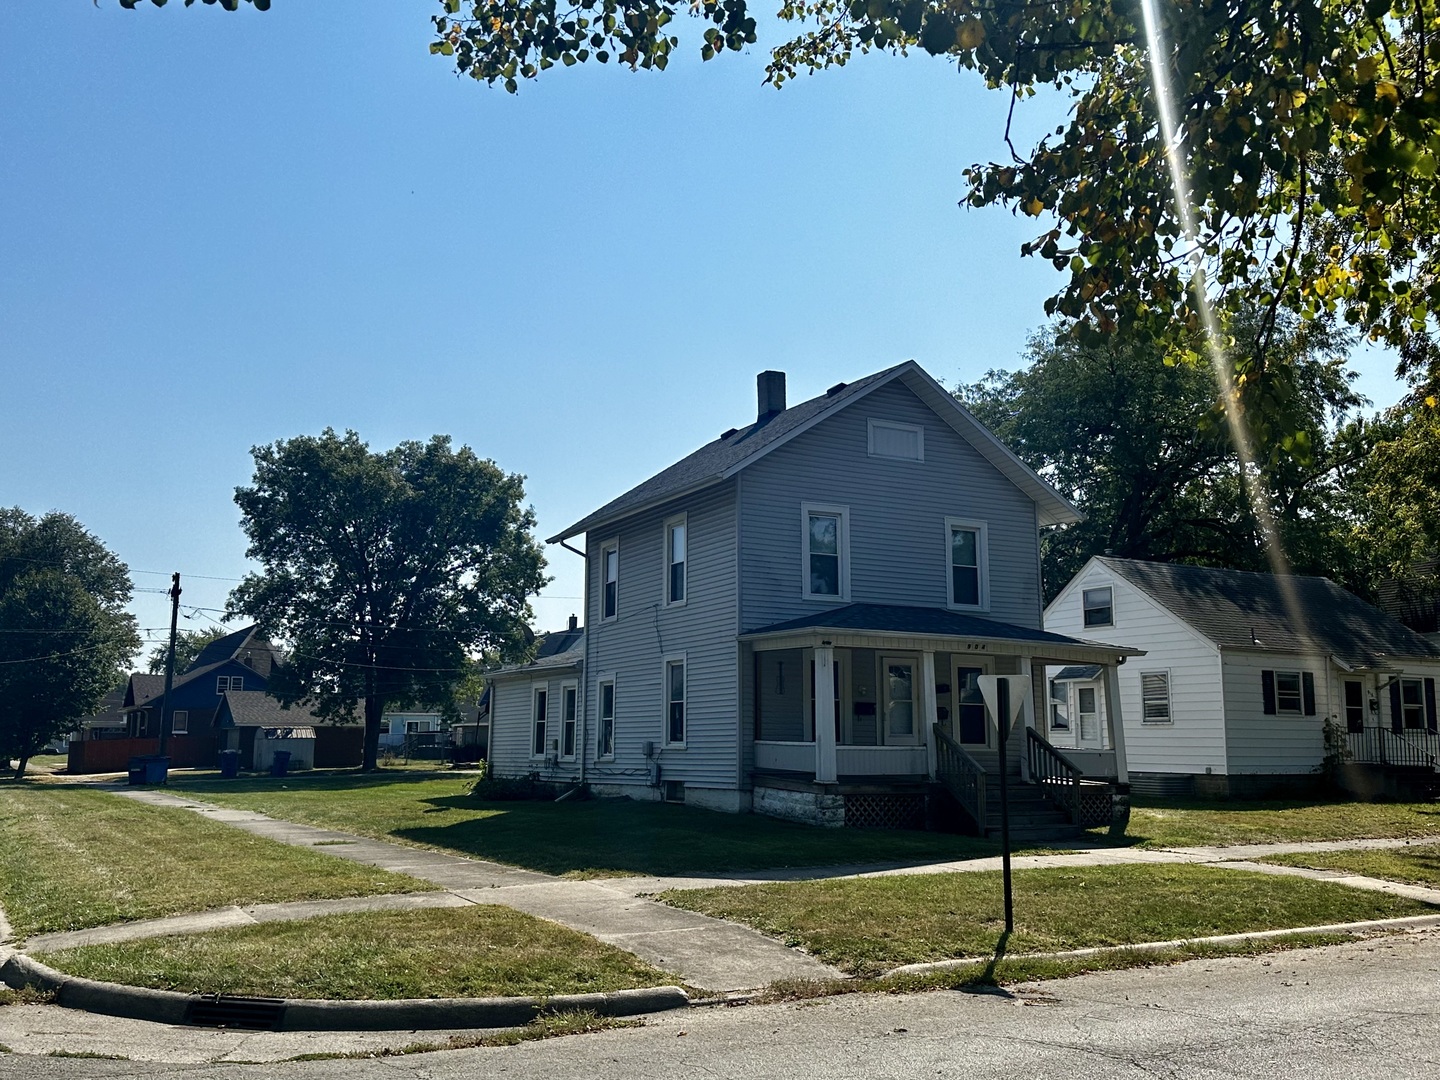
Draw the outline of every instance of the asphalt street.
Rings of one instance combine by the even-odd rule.
[[[488,1049],[452,1051],[383,1059],[169,1066],[155,1063],[0,1054],[0,1078],[20,1080],[84,1077],[292,1078],[296,1080],[385,1077],[437,1080],[495,1076],[516,1080],[559,1077],[844,1078],[957,1077],[1093,1078],[1168,1077],[1385,1078],[1389,1080],[1440,1076],[1440,934],[1433,931],[1326,948],[1093,975],[1017,988],[1013,993],[934,993],[906,996],[848,996],[801,1004],[697,1009],[649,1018],[644,1027]]]

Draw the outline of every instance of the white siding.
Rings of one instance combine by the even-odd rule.
[[[1326,658],[1259,652],[1224,651],[1224,686],[1228,743],[1231,773],[1308,773],[1317,770],[1324,760],[1324,719],[1334,711]],[[1262,675],[1263,670],[1310,672],[1314,677],[1316,716],[1286,714],[1264,714]]]
[[[1118,669],[1128,768],[1133,773],[1226,773],[1226,728],[1220,692],[1221,678],[1219,648],[1099,563],[1092,561],[1068,584],[1045,611],[1045,630],[1074,637],[1144,649],[1147,655],[1131,658]],[[1155,671],[1169,671],[1172,721],[1168,724],[1145,724],[1141,720],[1140,674]],[[1113,587],[1114,626],[1089,628],[1083,627],[1082,589],[1106,585]]]
[[[578,779],[579,769],[578,761],[560,761],[556,767],[546,767],[543,759],[532,756],[532,704],[535,687],[546,687],[549,691],[547,699],[547,740],[561,738],[561,686],[578,680],[578,675],[571,670],[560,673],[548,673],[544,675],[503,677],[492,680],[492,706],[489,758],[491,771],[495,776],[514,778],[536,773],[544,780],[563,781]]]

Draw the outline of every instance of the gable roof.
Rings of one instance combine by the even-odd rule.
[[[132,673],[124,700],[124,708],[139,708],[164,697],[164,684],[165,678],[164,674]],[[240,666],[247,680],[253,677],[268,683],[268,675],[250,667],[236,657],[226,657],[218,661],[202,666],[192,666],[183,673],[175,676],[172,686],[172,692],[184,686],[233,663]]]
[[[585,633],[583,628],[553,632],[542,635],[534,658],[526,663],[505,666],[486,673],[488,677],[501,677],[550,670],[561,670],[579,666],[583,662]],[[482,706],[486,704],[488,686],[481,702]]]
[[[704,446],[621,495],[546,541],[552,544],[590,530],[599,525],[645,510],[672,498],[705,488],[728,478],[816,424],[881,387],[898,380],[909,388],[941,419],[1036,503],[1040,525],[1070,524],[1083,519],[1079,511],[994,436],[949,393],[914,361],[907,361],[851,383],[841,384],[818,396],[734,430]]]
[[[275,728],[307,728],[324,722],[303,705],[285,706],[276,698],[263,691],[255,690],[228,691],[223,695],[215,723],[216,728],[248,727]]]
[[[1397,658],[1440,659],[1439,647],[1326,578],[1296,575],[1282,579],[1272,574],[1122,559],[1100,555],[1095,559],[1221,648],[1291,653],[1321,653],[1331,655],[1352,667],[1380,667]],[[1298,611],[1287,601],[1287,583]]]
[[[276,663],[275,648],[264,635],[260,633],[258,625],[252,624],[217,639],[204,646],[186,670],[186,674],[232,659],[238,659],[267,678]]]

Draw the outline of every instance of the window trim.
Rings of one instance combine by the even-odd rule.
[[[1341,706],[1348,733],[1362,733],[1366,725],[1366,688],[1363,680],[1347,678],[1341,682]],[[1357,704],[1351,704],[1349,699],[1351,686],[1356,689],[1359,700]],[[1352,710],[1359,713],[1358,722],[1351,716]]]
[[[1115,627],[1115,605],[1114,588],[1112,583],[1092,585],[1087,587],[1082,585],[1081,590],[1082,630],[1104,627]],[[1104,622],[1090,622],[1088,616],[1091,609],[1086,604],[1086,593],[1102,591],[1106,591],[1110,594],[1108,603],[1100,606],[1108,609],[1108,619]]]
[[[689,723],[690,717],[688,702],[690,685],[687,654],[683,652],[664,656],[661,663],[662,736],[661,745],[667,749],[684,749],[688,746]],[[672,703],[670,696],[670,674],[672,666],[677,664],[681,666],[683,673],[682,720],[684,737],[678,741],[671,741],[670,736],[670,707]]]
[[[988,538],[988,522],[981,520],[947,516],[945,520],[945,566],[947,605],[952,610],[975,612],[989,612],[990,605]],[[953,533],[956,529],[976,532],[976,547],[978,590],[978,604],[963,604],[956,602],[954,594]]]
[[[801,578],[803,599],[831,603],[850,603],[850,508],[846,506],[801,501]],[[839,590],[837,594],[814,593],[810,589],[810,519],[812,515],[837,517],[837,539],[839,571]]]
[[[611,674],[601,674],[596,681],[597,722],[596,729],[596,761],[610,761],[615,759],[615,742],[617,687],[616,675]],[[602,740],[604,719],[603,710],[603,688],[608,685],[611,689],[610,743],[608,751],[604,750]]]
[[[550,709],[549,682],[531,683],[531,749],[530,756],[532,760],[543,760],[548,750],[549,738],[549,715]],[[541,752],[535,753],[537,731],[543,728]],[[541,694],[545,694],[545,707],[543,716],[537,711],[538,701]]]
[[[1424,677],[1400,675],[1396,678],[1400,688],[1401,723],[1403,731],[1427,731],[1427,724],[1425,702]],[[1414,685],[1417,693],[1417,701],[1408,703],[1405,699],[1406,685]],[[1418,722],[1413,726],[1407,722],[1411,709],[1415,712]]]
[[[575,761],[579,753],[580,705],[578,680],[568,679],[559,682],[559,698],[561,707],[558,721],[559,735],[558,758],[563,761]],[[567,692],[573,694],[574,704],[574,718],[567,722],[565,715],[566,698]],[[571,734],[572,751],[567,755],[565,751],[566,731],[567,723],[574,728]]]
[[[173,710],[171,718],[171,735],[188,735],[188,720],[189,710]]]
[[[924,463],[925,459],[924,437],[926,428],[922,425],[877,418],[867,418],[867,456],[885,460]],[[910,457],[884,453],[876,450],[875,439],[876,428],[913,432],[917,435],[918,456]]]
[[[662,524],[662,606],[668,608],[676,608],[685,606],[689,596],[688,579],[689,557],[689,544],[688,513],[683,512],[666,518]],[[684,557],[680,564],[682,568],[682,595],[680,600],[672,600],[670,595],[671,571],[675,564],[672,560],[671,531],[677,524],[684,529]]]
[[[1171,680],[1171,669],[1155,669],[1139,672],[1140,712],[1140,718],[1143,725],[1174,725],[1173,690]],[[1150,719],[1145,716],[1145,685],[1144,680],[1146,675],[1158,675],[1163,677],[1165,681],[1165,693],[1166,715],[1165,719]]]
[[[599,622],[610,622],[618,620],[619,608],[619,559],[620,545],[618,536],[601,543],[599,547],[598,569],[599,579],[598,599],[599,603]],[[615,554],[615,597],[614,610],[610,615],[605,614],[607,581],[606,576],[606,556],[612,550]]]
[[[1273,669],[1275,692],[1275,715],[1294,716],[1304,716],[1304,681],[1303,672],[1299,670],[1291,670]],[[1281,702],[1282,692],[1280,686],[1281,676],[1294,676],[1296,683],[1296,695],[1298,702],[1297,708],[1292,709],[1282,706]]]
[[[244,691],[244,676],[231,676],[221,675],[216,677],[216,691],[217,695],[221,695],[231,690]]]

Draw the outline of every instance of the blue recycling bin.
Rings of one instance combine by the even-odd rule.
[[[287,776],[289,763],[292,755],[290,751],[276,751],[273,757],[270,771],[273,777],[283,777]]]
[[[219,765],[221,777],[229,779],[237,778],[239,770],[239,750],[224,750],[219,753]]]
[[[169,756],[153,755],[131,757],[128,766],[128,786],[137,786],[163,784],[167,783]]]

